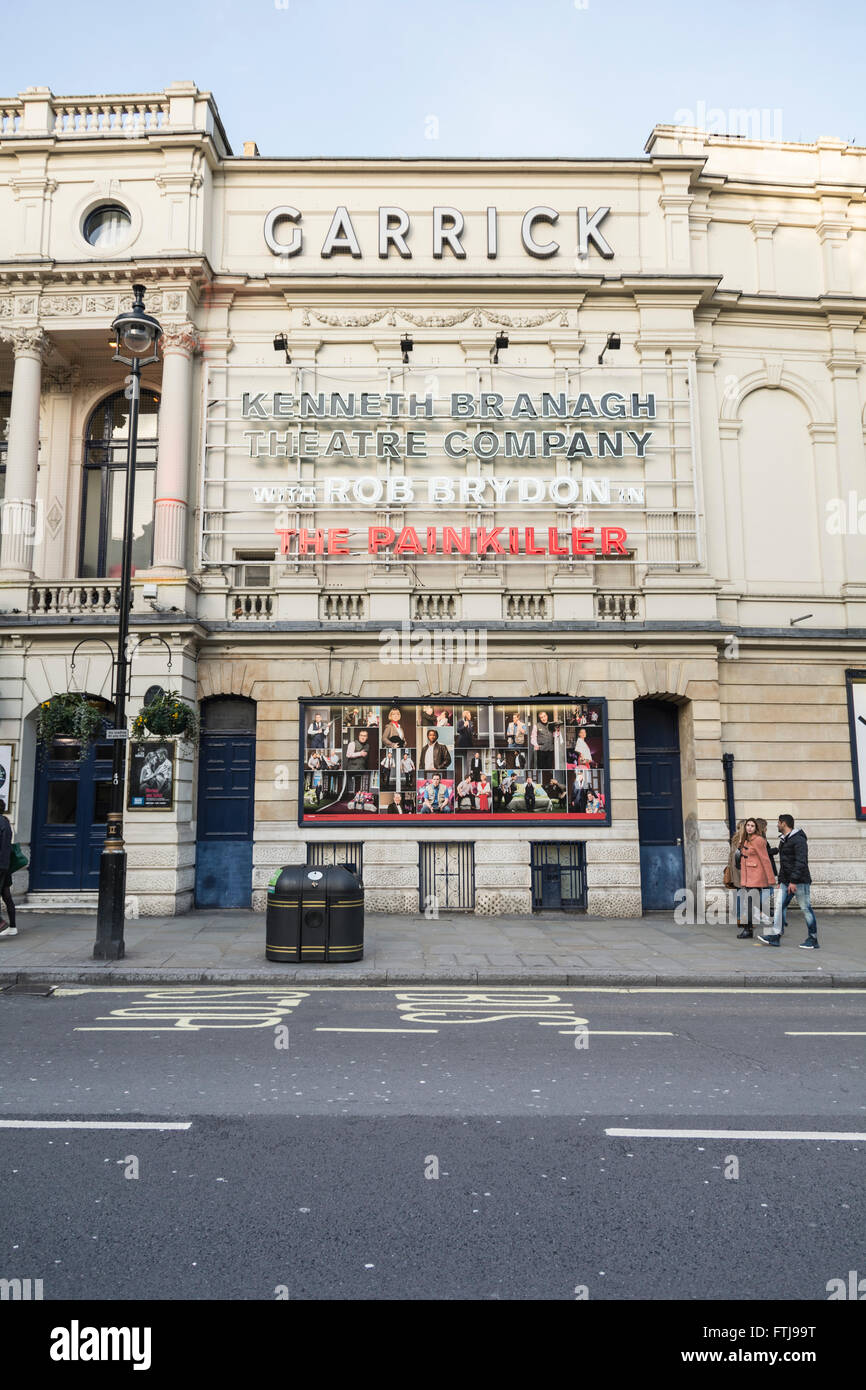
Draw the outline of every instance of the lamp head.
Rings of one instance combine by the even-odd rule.
[[[162,329],[157,319],[144,311],[144,286],[136,283],[133,287],[134,300],[132,308],[119,314],[112,323],[112,329],[118,348],[114,358],[127,363],[137,360],[143,365],[158,360],[157,345],[162,333]],[[123,357],[121,349],[129,355]]]

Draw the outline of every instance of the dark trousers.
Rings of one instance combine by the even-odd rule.
[[[12,876],[10,872],[6,871],[3,875],[0,885],[0,898],[5,906],[9,926],[16,929],[16,915],[15,906],[12,897]]]

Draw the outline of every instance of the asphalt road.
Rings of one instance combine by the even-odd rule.
[[[866,1270],[863,1198],[866,1119],[866,992],[615,991],[524,989],[130,989],[63,989],[49,997],[0,994],[0,1164],[5,1198],[0,1226],[0,1277],[42,1278],[45,1299],[533,1299],[826,1300],[828,1281]],[[72,1120],[119,1128],[43,1128]],[[798,1139],[751,1137],[768,1131],[804,1134]],[[652,1131],[699,1131],[692,1137],[655,1137]],[[132,1123],[185,1128],[125,1128]]]

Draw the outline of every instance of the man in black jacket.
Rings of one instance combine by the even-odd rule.
[[[793,817],[784,812],[778,819],[780,838],[778,849],[769,851],[775,861],[778,857],[777,872],[779,881],[773,926],[756,939],[764,945],[779,946],[783,911],[790,891],[794,892],[807,924],[808,937],[801,945],[802,949],[818,950],[817,921],[810,901],[811,877],[808,864],[808,840],[802,829],[796,829]]]

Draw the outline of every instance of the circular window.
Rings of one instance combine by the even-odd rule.
[[[128,238],[131,225],[130,213],[120,204],[108,204],[96,208],[87,215],[83,227],[83,234],[86,241],[93,247],[108,250],[123,244]]]

